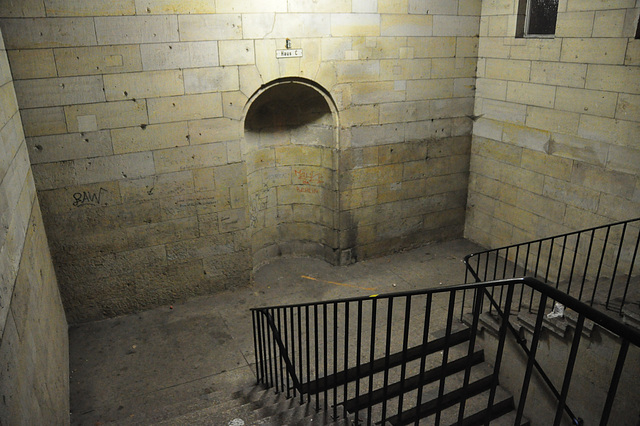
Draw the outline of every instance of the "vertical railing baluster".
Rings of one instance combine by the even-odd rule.
[[[632,275],[636,258],[638,253],[640,242],[640,228],[639,228],[634,250],[632,257],[630,261],[630,267],[627,276],[627,278],[623,294],[622,299],[619,310],[619,314],[622,315],[623,311],[623,308],[625,304],[628,291]]]
[[[267,342],[269,365],[269,387],[275,386],[274,371],[274,356],[272,356],[272,345],[273,339],[271,327],[269,325],[265,320],[267,331]],[[267,314],[270,315],[270,310],[266,310]]]
[[[516,425],[520,425],[522,420],[531,377],[536,355],[538,343],[541,331],[547,298],[547,294],[541,293],[533,336],[525,373],[517,410],[516,419],[514,423]]]
[[[470,333],[471,331],[467,353],[467,361],[463,381],[463,385],[462,389],[464,389],[468,386],[470,379],[472,363],[471,361],[475,348],[480,312],[481,314],[482,299],[484,296],[485,290],[481,288],[477,288],[474,292],[474,296],[472,312],[472,323]],[[462,399],[459,409],[458,418],[458,423],[462,424],[464,417],[466,403],[466,399]]]
[[[570,294],[571,287],[573,279],[578,252],[580,241],[580,233],[578,233],[576,237],[576,244],[574,254],[572,261],[572,264],[569,277],[567,290],[566,291],[567,294]]]
[[[549,282],[549,276],[552,260],[555,237],[550,240],[550,242],[549,255],[547,261],[547,267],[545,273],[544,282],[547,283]],[[556,281],[556,288],[558,288],[558,284]]]
[[[314,342],[315,346],[314,350],[315,354],[315,381],[318,387],[320,385],[319,360],[319,348],[318,315],[318,306],[316,303],[314,306]],[[320,411],[319,397],[320,399],[320,393],[318,390],[316,393],[316,411]]]
[[[377,298],[373,298],[372,303],[371,323],[370,338],[370,346],[369,361],[370,369],[368,389],[367,425],[371,426],[372,422],[372,403],[373,383],[374,369],[372,368],[373,362],[375,358],[375,346],[376,330],[377,308]]]
[[[580,290],[578,300],[582,301],[582,297],[585,284],[588,273],[588,269],[591,256],[595,232],[594,228],[591,232],[588,249],[585,262],[584,268],[582,274],[582,281]]]
[[[432,293],[428,293],[426,299],[424,323],[423,328],[422,345],[423,349],[420,362],[419,383],[416,401],[416,415],[415,426],[419,426],[419,421],[421,417],[421,410],[424,381],[424,375],[426,364],[426,349],[429,339],[430,320],[432,304]]]
[[[337,390],[338,386],[335,383],[337,379],[338,357],[338,303],[334,301],[333,306],[333,377],[334,384],[333,389],[333,416],[334,420],[337,420],[337,409],[338,405]]]
[[[302,322],[302,311],[301,306],[297,306],[298,330],[298,359],[299,379],[302,383],[304,381],[303,370],[303,355]],[[307,378],[306,387],[307,399],[309,399],[310,391],[310,384]],[[304,397],[302,389],[300,395],[300,405],[304,404]],[[305,386],[303,385],[303,391]]]
[[[510,315],[514,289],[514,284],[509,284],[507,287],[507,293],[500,326],[498,344],[494,365],[494,370],[492,379],[492,383],[487,404],[487,416],[485,419],[485,425],[488,426],[491,420],[491,413],[493,410],[493,406],[495,399],[496,391],[499,380],[499,375],[506,337],[508,326],[509,328]]]
[[[591,301],[590,305],[593,306],[594,300],[595,302],[595,297],[600,276],[602,270],[602,266],[604,262],[606,251],[606,247],[607,245],[611,227],[606,228],[605,238],[603,243],[601,256],[596,276],[595,278]]]
[[[611,297],[615,280],[618,266],[622,251],[627,227],[627,223],[624,223],[617,254],[612,274],[611,282],[606,301],[605,308],[609,308],[610,299]]]
[[[324,378],[323,382],[324,392],[324,409],[327,410],[328,406],[328,389],[327,382],[329,373],[328,372],[328,358],[329,354],[328,345],[328,323],[327,319],[328,309],[328,304],[323,302],[323,328],[324,336],[323,334],[324,362],[324,372],[323,376]]]
[[[604,426],[608,424],[611,411],[623,369],[629,347],[629,340],[623,340],[620,349],[612,378],[601,418],[600,425]]]
[[[361,377],[360,373],[361,363],[362,330],[362,300],[358,300],[357,309],[357,329],[356,358],[356,370],[355,393],[355,399],[357,402],[360,395],[360,389]],[[355,425],[359,424],[359,411],[355,411]]]
[[[567,235],[564,235],[563,240],[560,257],[556,281],[556,288],[559,288],[560,280],[561,280],[565,253],[567,249]],[[553,241],[552,244],[553,246]],[[570,286],[570,281],[569,284]]]
[[[406,356],[408,348],[409,333],[410,327],[411,303],[411,295],[407,295],[405,305],[405,320],[403,336],[401,375],[400,376],[400,392],[398,400],[398,421],[402,422],[404,396],[405,392],[404,388],[405,386],[406,371],[406,367],[407,361]]]
[[[306,347],[306,378],[309,385],[311,384],[311,357],[310,352],[311,348],[310,335],[310,330],[309,305],[305,305],[305,333],[306,337],[305,341]],[[312,396],[312,390],[313,389],[309,388],[309,392],[307,398],[307,402],[310,403]],[[316,388],[318,387],[317,381],[314,381]],[[313,391],[317,391],[315,388]]]
[[[559,426],[562,419],[562,415],[564,411],[574,368],[585,318],[583,314],[579,314],[570,351],[560,396],[557,407],[554,422],[554,426]]]
[[[442,361],[442,368],[436,405],[436,410],[435,425],[437,426],[440,424],[442,407],[442,401],[444,393],[446,377],[446,372],[444,367],[448,363],[449,345],[452,328],[452,313],[454,309],[455,299],[455,292],[449,292],[449,301],[444,345]]]
[[[381,423],[385,424],[386,420],[387,402],[387,390],[389,375],[389,360],[391,348],[391,333],[393,318],[392,319],[393,309],[393,298],[387,298],[387,325],[386,332],[385,355],[385,362],[383,378],[383,399],[382,406]]]
[[[289,308],[290,314],[290,327],[291,333],[290,331],[291,341],[291,360],[293,367],[293,371],[295,371],[295,354],[296,356],[295,347],[295,331],[294,310],[293,306]],[[295,386],[293,388],[293,398],[297,398],[297,390]]]
[[[280,385],[279,378],[280,380],[279,363],[279,359],[278,352],[279,354],[279,349],[275,341],[274,334],[277,331],[270,328],[271,335],[270,340],[273,346],[273,353],[274,371],[275,389],[276,393],[280,393]],[[276,317],[275,310],[271,308],[270,313],[273,321],[274,327],[276,322]]]
[[[280,354],[278,358],[279,363],[279,367],[278,371],[280,383],[281,390],[284,392],[285,389],[283,372],[284,368],[283,355],[280,348],[276,345],[274,340],[274,348],[276,348],[279,354]],[[281,325],[281,309],[277,309],[277,332],[281,333],[282,328]]]
[[[349,302],[345,302],[345,318],[344,322],[345,326],[344,349],[344,378],[343,393],[342,402],[347,401],[348,399],[348,377],[349,355],[348,345],[349,339]],[[348,413],[346,407],[343,406],[344,410],[344,415],[347,419]]]

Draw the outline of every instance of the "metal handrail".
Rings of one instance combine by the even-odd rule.
[[[327,371],[327,358],[330,354],[324,354],[325,378],[316,377],[313,390],[308,372],[314,367],[310,363],[309,347],[311,346],[311,338],[309,312],[314,312],[315,352],[315,373],[319,371],[318,350],[318,313],[323,310],[325,352],[327,348],[327,308],[333,306],[334,324],[334,339],[338,324],[338,304],[344,304],[347,317],[349,303],[358,303],[358,332],[361,332],[362,303],[371,300],[374,306],[384,300],[388,300],[387,311],[386,354],[385,371],[389,368],[389,351],[391,314],[394,299],[406,298],[405,326],[402,360],[402,366],[406,362],[409,306],[412,297],[423,295],[427,296],[427,304],[429,311],[433,295],[449,293],[449,317],[445,340],[450,339],[452,335],[450,321],[456,293],[479,289],[474,304],[474,337],[481,298],[488,296],[491,304],[498,314],[504,318],[500,333],[500,341],[504,342],[507,327],[518,339],[518,334],[508,320],[507,314],[511,309],[511,300],[514,286],[526,287],[541,294],[531,350],[527,350],[526,345],[519,338],[519,343],[526,350],[529,361],[518,408],[517,416],[521,419],[533,368],[541,369],[534,357],[547,299],[551,299],[578,313],[578,330],[586,318],[620,337],[623,342],[605,407],[602,414],[603,424],[608,419],[626,355],[626,350],[630,344],[640,347],[640,332],[596,309],[533,277],[521,277],[442,287],[374,295],[367,297],[355,297],[316,302],[274,306],[251,309],[254,314],[254,339],[256,350],[256,363],[258,371],[258,381],[263,381],[268,385],[275,381],[276,389],[287,389],[287,395],[291,389],[300,393],[300,403],[304,402],[303,393],[309,394],[308,402],[312,392],[316,394],[316,409],[319,409],[318,394],[323,391],[325,395],[324,403],[326,408],[328,388],[332,386],[334,394],[334,413],[337,405],[346,403],[337,401],[335,395],[337,386],[344,384],[345,393],[348,379],[347,348],[345,343],[344,366],[345,370],[337,374],[334,363],[334,374],[330,376]],[[558,400],[557,425],[560,420],[561,412],[567,412],[574,424],[580,424],[580,419],[567,407],[566,399],[579,337],[574,336],[574,343],[571,356],[568,362],[563,388],[560,392],[552,386],[554,396]],[[291,338],[292,350],[297,349],[292,326],[290,337],[285,327],[283,336],[280,328],[276,323],[276,310],[279,325],[280,321],[280,312],[283,312],[285,326],[288,318],[293,326],[294,311],[300,314],[306,312],[306,331],[302,332],[301,315],[298,315],[298,343],[297,347],[300,364],[296,372],[295,353],[289,358],[287,344]],[[368,378],[370,387],[374,372],[373,365],[373,350],[374,338],[371,336],[371,362],[366,367],[360,364],[360,347],[361,341],[358,335],[358,354],[357,375],[361,373],[361,367]],[[500,308],[501,302],[496,301],[489,290],[502,289],[507,289],[507,303],[504,310]],[[303,384],[303,348],[306,349],[306,362],[307,383]],[[266,319],[265,323],[268,331],[261,330],[262,324],[260,317]],[[425,337],[428,329],[428,312],[425,316]],[[495,386],[500,362],[498,358],[495,374]],[[337,343],[334,343],[334,362],[337,355]],[[274,345],[266,339],[270,333],[273,337]],[[465,374],[465,383],[468,384],[469,366]],[[464,410],[464,402],[461,402],[460,418]],[[306,334],[306,346],[302,341],[302,334]],[[282,374],[282,370],[286,370],[286,378]],[[385,372],[385,396],[387,377]],[[289,387],[289,380],[293,381],[293,386]],[[348,332],[349,326],[347,321],[345,328]],[[470,344],[469,353],[474,349]],[[447,362],[444,356],[443,367]],[[275,354],[277,345],[279,355]],[[278,368],[280,368],[280,377],[278,378]],[[419,414],[420,408],[419,402],[417,409]],[[273,357],[270,355],[273,346]],[[383,418],[385,409],[383,404]]]

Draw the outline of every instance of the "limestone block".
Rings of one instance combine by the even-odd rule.
[[[511,46],[509,45],[504,37],[483,37],[479,42],[478,53],[480,57],[505,59],[510,57]]]
[[[486,60],[485,77],[498,80],[504,80],[528,82],[531,71],[532,63],[529,61],[514,60],[496,59],[490,58]],[[533,66],[537,65],[534,61]]]
[[[189,122],[189,131],[191,144],[201,144],[205,143],[227,141],[239,139],[241,135],[240,122],[231,119],[223,118],[213,118],[211,119],[206,119]]]
[[[439,15],[435,15],[433,18],[433,34],[440,36],[460,36],[471,37],[479,35],[479,16],[461,16]],[[447,2],[450,3],[456,3],[452,2]]]
[[[234,91],[232,92],[224,92],[222,95],[222,105],[224,116],[236,120],[242,120],[244,116],[244,108],[248,101],[248,97],[239,91]],[[212,106],[208,104],[206,108],[215,111],[215,101]]]
[[[187,15],[178,15],[178,22],[180,37],[180,41],[213,41],[220,40],[241,39],[243,26],[241,15],[235,14],[225,14],[219,10],[217,14]]]
[[[229,65],[250,65],[255,64],[254,44],[252,40],[224,40],[219,42],[220,65],[224,66]]]
[[[486,32],[486,35],[490,37],[507,37],[513,34],[510,27],[512,27],[513,17],[512,15],[498,15],[494,16],[488,16],[488,24]]]
[[[135,15],[135,9],[134,0],[117,0],[106,2],[99,0],[44,0],[47,17],[56,16],[106,16]]]
[[[586,11],[584,12],[559,12],[557,17],[556,30],[556,37],[591,37],[593,31],[594,17],[594,11]]]
[[[43,0],[7,0],[0,3],[0,16],[9,18],[22,17],[45,17],[46,14]]]
[[[451,99],[439,99],[431,101],[431,110],[432,118],[440,118],[463,117],[473,114],[474,102],[473,98],[453,98]],[[516,107],[512,112],[504,111],[509,120],[518,120],[521,113],[520,109]],[[489,104],[488,108],[497,107],[498,110],[502,110],[502,106],[498,106],[500,101],[486,100]]]
[[[556,110],[531,106],[527,108],[526,125],[537,129],[563,133],[576,134],[578,129],[579,120],[580,116],[575,113]]]
[[[296,38],[327,37],[331,35],[331,14],[299,13],[295,14],[279,13],[274,14],[270,13],[243,14],[243,38],[248,39],[278,38],[283,40],[289,37],[295,44]]]
[[[135,44],[170,42],[178,41],[180,36],[178,29],[178,18],[174,15],[163,15],[161,16],[136,16],[114,17],[99,17],[95,18],[95,28],[98,44],[102,45]]]
[[[596,165],[605,165],[609,154],[609,146],[604,143],[577,137],[577,136],[554,133],[545,150],[547,153]]]
[[[640,95],[634,95],[622,93],[619,96],[616,111],[615,118],[622,120],[629,120],[633,121],[640,122]]]
[[[41,201],[42,209],[45,216],[54,215],[64,215],[75,210],[82,209],[87,207],[116,205],[121,203],[120,187],[117,181],[110,182],[101,182],[96,184],[80,185],[76,185],[52,190],[40,191],[38,196]],[[51,238],[52,241],[59,238]],[[65,229],[60,232],[65,233]]]
[[[634,0],[613,0],[604,2],[600,0],[572,0],[568,2],[567,7],[568,11],[598,10],[617,9],[632,8],[636,5]]]
[[[556,61],[560,60],[561,52],[566,52],[565,40],[559,39],[538,39],[533,38],[529,39],[525,39],[525,44],[513,44],[510,49],[510,59],[517,59],[543,61]]]
[[[478,136],[489,139],[498,140],[502,140],[502,136],[504,125],[503,123],[497,121],[491,120],[482,117],[475,121],[473,128],[473,135]]]
[[[68,105],[102,102],[105,100],[103,88],[102,76],[89,76],[85,77],[70,77],[43,79],[25,80],[19,80],[14,82],[19,105],[23,108],[31,108]]]
[[[210,0],[135,0],[136,14],[141,15],[148,13],[149,14],[158,14],[162,15],[169,14],[195,14],[216,13],[215,2]]]
[[[640,168],[638,166],[640,159],[640,151],[637,147],[615,146],[611,146],[609,149],[609,156],[607,160],[607,168],[612,170],[631,174],[633,176],[637,176]]]
[[[111,130],[111,135],[114,154],[145,151],[188,145],[189,143],[189,134],[187,122],[177,122],[165,124],[153,124],[146,126],[139,126],[127,128],[115,129]]]
[[[379,106],[375,105],[363,105],[361,106],[355,106],[345,110],[341,111],[340,118],[340,122],[343,127],[348,127],[362,125],[379,124]]]
[[[56,65],[54,59],[52,49],[37,49],[35,50],[14,50],[7,52],[11,66],[11,71],[15,80],[22,79],[29,79],[53,77],[57,77]]]
[[[626,220],[629,216],[629,212],[637,208],[637,202],[630,201],[626,199],[606,194],[602,194],[602,196],[598,211],[598,214],[607,218],[619,218],[622,220]]]
[[[25,109],[21,111],[22,123],[24,127],[25,136],[35,136],[57,134],[65,133],[67,130],[64,111],[64,108],[60,107],[53,107],[49,108]]]
[[[557,179],[568,181],[570,180],[573,167],[573,162],[572,160],[560,157],[543,152],[526,149],[522,151],[521,162],[521,166],[536,173],[553,177]]]
[[[239,90],[239,76],[237,67],[232,66],[230,67],[213,67],[190,69],[184,70],[184,86],[187,94],[214,92]]]
[[[629,40],[626,57],[625,58],[625,65],[640,65],[640,40]]]
[[[627,40],[622,38],[582,38],[570,39],[568,38],[563,40],[563,46],[561,60],[565,62],[608,64],[623,64],[625,57],[627,44]]]
[[[569,205],[593,212],[596,212],[598,208],[599,198],[599,192],[595,191],[564,181],[548,177],[545,181],[543,195],[554,200],[562,201]]]
[[[197,120],[207,118],[220,117],[222,114],[222,98],[220,93],[207,93],[201,94],[167,97],[155,98],[147,100],[147,106],[149,113],[149,123],[163,123],[176,121]]]
[[[595,37],[624,37],[624,27],[626,11],[622,8],[617,10],[604,10],[595,12],[595,17],[592,36]]]
[[[363,81],[374,81],[378,79],[381,73],[380,65],[380,61],[344,61],[336,64],[336,68],[338,77],[337,81],[341,83],[345,83]]]
[[[18,111],[18,105],[16,95],[16,93],[12,84],[8,83],[0,87],[0,126],[4,126]]]
[[[591,89],[620,92],[625,93],[640,94],[640,68],[627,66],[599,65],[590,65],[587,72],[586,79],[586,88]]]
[[[172,243],[167,245],[167,260],[170,262],[181,262],[196,259],[200,259],[221,254],[233,253],[235,251],[232,236],[231,234],[219,234],[189,240]]]
[[[512,14],[516,12],[514,8],[515,6],[514,2],[507,0],[490,0],[482,2],[482,11],[483,15],[497,15]]]
[[[474,58],[437,58],[432,59],[431,78],[450,78],[471,77],[475,77],[476,71],[476,62]]]
[[[481,14],[482,2],[481,0],[459,0],[458,15],[473,15],[478,16]]]
[[[144,152],[142,153],[137,153],[117,155],[87,159],[74,160],[75,166],[76,179],[79,184],[92,183],[115,180],[137,178],[151,175],[155,173],[153,157],[150,152]]]
[[[30,19],[0,19],[5,44],[7,49],[29,49],[74,46],[89,46],[97,44],[93,18],[34,18]],[[62,27],[66,31],[59,31]]]
[[[60,76],[75,76],[82,75],[103,74],[142,71],[142,64],[140,54],[140,48],[136,45],[118,45],[116,46],[100,46],[80,48],[67,48],[54,50],[56,67]]]
[[[616,102],[618,97],[616,93],[609,92],[570,88],[558,87],[556,94],[555,107],[561,110],[608,117],[613,117],[616,109]]]
[[[353,128],[351,131],[352,135],[351,143],[353,147],[358,147],[373,146],[388,143],[394,143],[404,141],[404,124],[400,123],[394,123],[375,126],[366,126]]]
[[[92,104],[66,106],[64,110],[69,132],[82,132],[133,126],[147,124],[147,110],[145,101],[138,100],[133,102],[129,101],[111,102]],[[84,123],[90,123],[85,126],[81,125]]]
[[[346,184],[353,188],[361,188],[396,183],[402,181],[403,171],[403,164],[391,164],[389,165],[385,165],[356,169],[349,171],[345,177],[346,181]]]
[[[276,147],[275,151],[276,159],[276,164],[279,166],[303,165],[310,166],[322,166],[322,149],[315,147],[295,145],[289,145],[287,146]]]
[[[380,60],[380,80],[391,80],[400,81],[412,79],[428,79],[432,71],[432,63],[439,59],[407,59],[405,60]],[[393,89],[397,90],[401,88],[396,85]]]
[[[397,102],[405,100],[405,91],[395,91],[393,82],[366,82],[362,83],[354,83],[352,86],[352,101],[354,105],[374,104],[388,102]]]
[[[166,43],[144,44],[140,45],[140,50],[144,70],[163,70],[219,66],[218,51],[218,42],[209,41],[207,42],[188,42]]]
[[[247,99],[251,97],[265,82],[262,78],[261,74],[256,66],[243,66],[239,68],[240,91]]]
[[[412,37],[429,36],[433,35],[433,15],[414,15],[392,14],[385,14],[381,16],[381,36],[407,36]],[[384,13],[381,9],[380,13]]]
[[[508,86],[509,82],[502,80],[497,80],[482,78],[476,80],[476,96],[480,99],[487,99],[506,100]]]
[[[456,57],[472,57],[477,58],[478,55],[479,41],[477,37],[456,37]]]
[[[521,147],[542,152],[544,152],[547,148],[551,135],[548,131],[543,131],[519,125],[510,125],[504,122],[502,138],[502,141]]]
[[[533,62],[531,66],[531,82],[552,85],[582,88],[585,84],[585,80],[587,72],[587,64],[579,64],[555,62]]]
[[[226,164],[227,163],[226,152],[226,146],[222,143],[211,143],[201,145],[173,148],[156,151],[153,154],[156,171],[158,173],[165,173],[202,168]]]
[[[218,2],[217,9],[217,13],[254,13],[277,12],[287,12],[287,0],[267,0],[263,1],[245,0],[240,0],[233,2]]]
[[[571,177],[571,182],[575,184],[607,194],[618,196],[628,199],[632,197],[634,191],[636,178],[633,174],[630,174],[612,170],[608,170],[604,168],[584,163],[577,162],[574,167]]]
[[[245,181],[244,177],[246,174],[243,163],[238,163],[234,164],[224,165],[212,168],[198,169],[193,171],[193,178],[196,191],[201,191],[212,190],[215,188],[221,190],[225,188],[236,187],[242,185]]]
[[[75,173],[75,166],[73,161],[66,161],[64,162],[34,164],[32,167],[33,174],[36,186],[40,190],[59,188],[76,184]]]
[[[552,86],[519,82],[508,82],[507,93],[507,101],[512,102],[543,107],[551,108],[553,107],[556,94],[556,88]]]
[[[106,95],[107,101],[116,101],[128,99],[149,98],[180,95],[184,94],[184,89],[183,76],[181,70],[166,70],[162,71],[148,71],[136,73],[114,74],[104,75],[104,88]]]
[[[352,8],[350,0],[334,0],[323,2],[317,2],[313,0],[304,0],[300,1],[289,3],[288,12],[299,13],[350,13]]]
[[[359,36],[357,37],[369,36],[373,37],[380,36],[380,29],[381,19],[379,14],[363,14],[341,13],[336,9],[331,15],[331,37],[346,37]]]
[[[243,229],[247,226],[246,221],[246,213],[245,209],[236,209],[232,210],[229,210],[219,213],[218,217],[219,219],[219,228],[221,233],[225,233],[239,230]]]
[[[81,133],[70,133],[59,135],[33,137],[27,138],[27,145],[29,149],[29,155],[32,164],[70,160],[82,158],[105,156],[113,153],[109,132],[105,131]]]
[[[414,121],[422,119],[426,119],[431,116],[430,111],[430,103],[426,101],[421,102],[403,102],[387,103],[380,105],[379,119],[379,123],[382,124],[401,123],[407,121]]]
[[[352,13],[374,13],[378,11],[378,5],[377,7],[378,0],[352,0]]]
[[[378,0],[378,13],[399,14],[408,14],[408,6],[409,0]]]

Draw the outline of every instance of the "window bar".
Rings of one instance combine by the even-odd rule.
[[[576,358],[585,318],[583,314],[579,314],[574,333],[573,340],[566,369],[560,397],[557,408],[554,422],[554,426],[559,426],[562,419],[562,415],[564,411],[571,381]]]
[[[315,382],[319,385],[320,374],[319,371],[319,343],[318,320],[318,304],[314,304],[314,333],[315,355]],[[320,396],[320,392],[316,391],[316,411],[320,410],[319,400]]]
[[[440,425],[441,413],[442,409],[441,406],[444,393],[446,377],[446,372],[444,366],[448,363],[449,344],[452,328],[452,314],[455,302],[455,292],[449,292],[449,299],[447,319],[445,335],[445,342],[443,351],[442,364],[441,362],[442,368],[440,378],[438,394],[436,405],[436,411],[435,424]]]
[[[595,279],[593,291],[590,305],[593,306],[595,299],[596,292],[602,268],[604,261],[605,254],[611,227],[607,227],[606,230],[605,237],[602,248],[602,252],[597,272]]]
[[[400,380],[400,394],[398,398],[398,421],[402,422],[404,396],[405,392],[406,364],[407,364],[406,355],[408,349],[408,345],[410,325],[411,303],[411,295],[407,295],[405,305],[405,320],[403,338],[403,346],[401,371]]]
[[[616,364],[607,396],[600,423],[601,426],[607,425],[617,390],[629,347],[629,340],[623,340],[621,346]]]
[[[541,293],[538,309],[535,328],[533,333],[530,351],[525,374],[524,377],[521,393],[518,405],[515,423],[517,425],[521,424],[528,391],[536,354],[539,339],[541,332],[542,324],[546,306],[547,294]]]
[[[619,244],[618,251],[612,274],[610,286],[608,292],[607,298],[605,306],[608,309],[616,276],[617,270],[623,247],[624,240],[626,235],[627,223],[624,223],[622,233]]]
[[[382,406],[381,423],[385,424],[386,420],[387,402],[387,390],[389,375],[389,360],[391,348],[391,333],[393,318],[392,319],[393,309],[393,305],[394,297],[387,298],[387,325],[386,332],[385,355],[385,363],[383,383],[383,399]]]
[[[356,360],[356,371],[355,392],[355,396],[356,402],[360,395],[360,386],[361,378],[360,374],[361,362],[362,329],[362,300],[358,300],[357,311],[357,327]],[[360,421],[359,418],[359,411],[356,411],[354,420],[356,425],[358,425]]]
[[[469,341],[467,354],[468,360],[465,370],[462,389],[465,389],[469,385],[472,364],[470,360],[475,350],[475,345],[481,307],[481,302],[484,295],[484,290],[477,287],[474,292],[474,296],[472,312],[472,318],[471,333]],[[466,403],[466,398],[461,400],[458,415],[458,424],[463,424],[464,414]]]
[[[636,241],[634,252],[630,262],[630,268],[627,277],[625,288],[623,294],[622,300],[620,306],[619,314],[622,315],[623,307],[624,307],[628,291],[632,274],[633,272],[635,260],[637,256],[638,251],[640,242],[640,228],[638,232],[638,237]]]
[[[343,394],[342,401],[348,401],[348,367],[349,363],[348,360],[349,356],[348,352],[349,330],[349,302],[345,302],[345,321],[344,354],[344,389]],[[343,406],[344,410],[344,415],[346,419],[348,415],[347,408]]]
[[[507,331],[510,319],[511,306],[515,284],[509,284],[507,287],[507,292],[499,333],[499,337],[494,366],[493,378],[487,406],[488,414],[485,421],[485,425],[488,426],[491,418],[490,414],[493,409],[493,405],[495,400],[495,396],[499,378],[499,374],[503,355]]]
[[[375,346],[376,328],[377,306],[377,298],[373,298],[372,303],[371,325],[370,338],[370,345],[369,364],[372,366],[375,358]],[[368,387],[368,393],[367,424],[371,425],[372,408],[371,405],[373,389],[373,381],[374,371],[372,367],[370,373]]]
[[[582,274],[583,276],[579,295],[578,300],[582,301],[582,297],[585,284],[591,255],[594,237],[595,232],[594,228],[592,231],[591,229],[591,234],[588,249],[584,268]]]
[[[421,357],[419,377],[419,382],[416,406],[416,418],[414,426],[418,426],[421,415],[420,414],[422,402],[423,389],[424,373],[426,361],[426,352],[423,352]],[[424,322],[422,345],[423,349],[427,346],[429,334],[431,309],[432,305],[432,293],[427,293]],[[474,292],[477,293],[477,288]]]

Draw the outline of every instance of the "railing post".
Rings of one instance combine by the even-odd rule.
[[[475,345],[479,320],[479,317],[481,313],[482,300],[484,296],[484,290],[477,288],[474,293],[472,312],[472,322],[471,331],[467,355],[469,360],[465,368],[465,372],[463,382],[463,389],[467,387],[470,381],[471,365],[470,359],[475,350]],[[466,402],[464,398],[460,403],[458,418],[458,424],[463,421]]]
[[[563,382],[563,385],[557,407],[556,414],[554,421],[554,426],[559,426],[562,419],[562,415],[564,411],[572,376],[574,366],[580,341],[585,317],[580,314],[577,321],[572,344],[567,365]]]
[[[417,410],[415,426],[418,426],[421,412],[423,390],[424,372],[426,361],[426,352],[423,351],[420,364],[419,383],[417,399]],[[429,292],[426,299],[422,345],[424,349],[428,342],[430,324],[430,320],[432,304],[432,299],[433,295]]]
[[[629,341],[625,339],[622,342],[618,357],[607,396],[600,423],[601,426],[605,426],[608,424],[609,418],[615,397],[624,365],[629,347]]]
[[[384,425],[386,421],[387,401],[387,390],[389,374],[389,359],[391,347],[391,332],[393,317],[392,319],[393,309],[393,298],[387,298],[387,328],[386,333],[385,356],[385,367],[383,377],[383,395],[382,410],[381,421]]]

